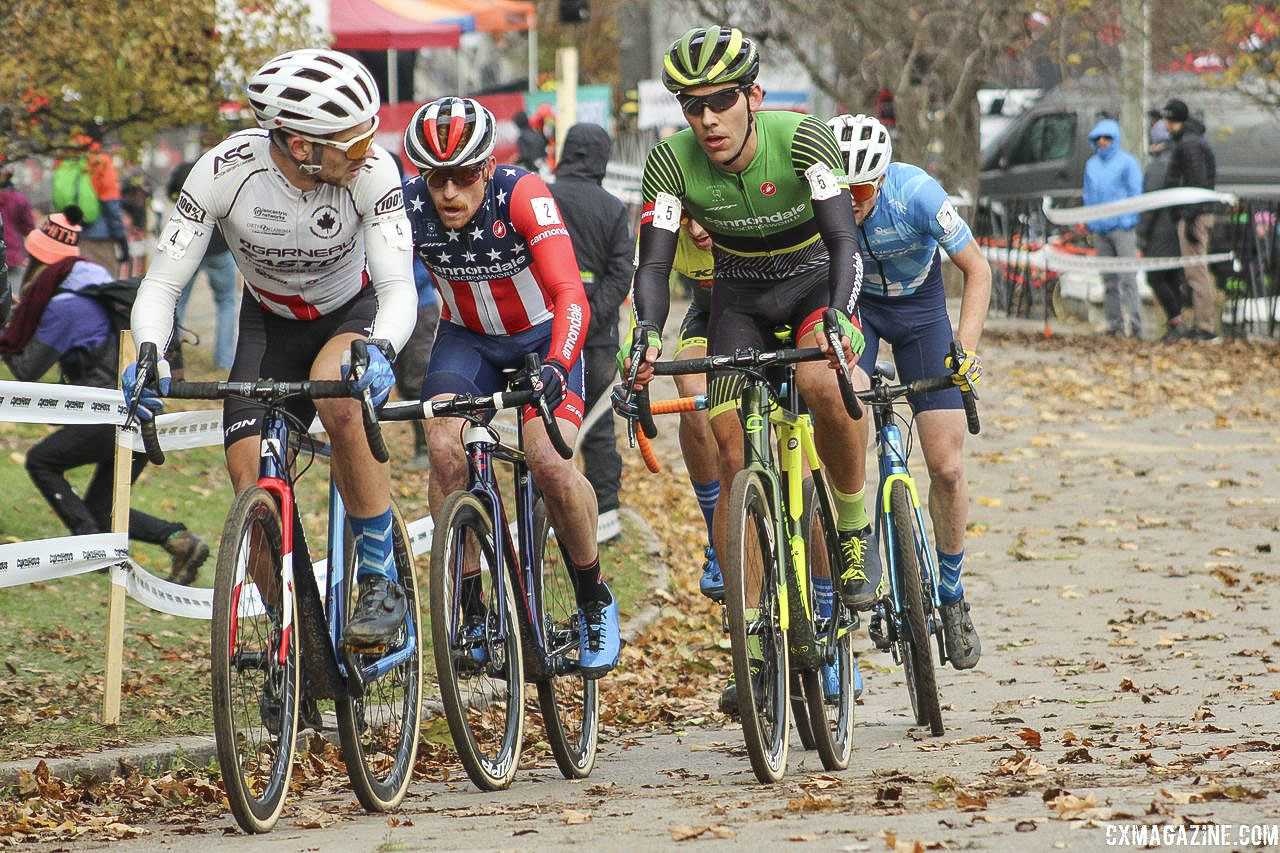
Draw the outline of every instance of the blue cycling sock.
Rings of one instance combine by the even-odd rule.
[[[692,486],[703,514],[708,534],[708,543],[713,546],[713,521],[715,508],[720,492],[720,485],[719,480],[714,480],[707,483],[698,483],[691,480]]]
[[[358,557],[357,580],[372,576],[380,576],[395,581],[397,577],[394,563],[393,546],[393,515],[389,506],[382,514],[369,518],[358,518],[348,514],[348,521],[353,532],[353,545]]]
[[[813,579],[817,602],[817,610],[819,618],[830,618],[833,613],[833,603],[834,599],[833,582],[830,577],[815,577]]]
[[[964,551],[954,554],[947,554],[938,549],[937,554],[940,572],[939,585],[939,596],[942,604],[952,604],[962,599],[964,593],[961,578],[964,555]]]

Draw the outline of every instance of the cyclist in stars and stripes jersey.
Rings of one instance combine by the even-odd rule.
[[[554,408],[564,440],[572,447],[583,418],[584,385],[582,352],[591,316],[571,240],[551,191],[538,175],[514,166],[497,163],[492,154],[497,140],[494,114],[474,99],[446,96],[418,108],[405,131],[405,151],[420,174],[405,183],[405,200],[416,252],[431,275],[443,302],[441,321],[421,390],[423,400],[463,393],[488,395],[506,388],[505,368],[522,368],[526,354],[533,352],[543,357],[540,379],[548,402]],[[620,649],[618,606],[602,576],[596,539],[597,507],[594,489],[572,461],[560,458],[532,407],[525,407],[523,436],[526,458],[566,557],[575,566],[575,592],[586,630],[580,635],[579,664],[585,677],[601,676],[616,664]],[[427,420],[428,449],[432,473],[428,498],[435,516],[450,493],[466,486],[467,466],[457,417]]]

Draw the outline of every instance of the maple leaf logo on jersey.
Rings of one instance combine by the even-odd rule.
[[[339,222],[336,209],[328,205],[324,205],[313,212],[313,218],[310,230],[315,236],[326,239],[334,237],[339,229]]]

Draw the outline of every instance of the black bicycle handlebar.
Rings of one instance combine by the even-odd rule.
[[[863,413],[853,386],[852,368],[845,358],[840,325],[837,309],[828,307],[823,314],[823,332],[832,351],[836,355],[838,384],[843,402],[847,412],[853,420],[860,420]]]
[[[785,349],[763,352],[755,350],[741,350],[732,355],[717,355],[694,359],[654,363],[654,375],[671,376],[704,373],[714,370],[747,370],[767,366],[820,360],[826,357],[817,347],[796,349]]]
[[[140,346],[135,381],[136,394],[128,403],[124,428],[130,429],[136,418],[138,422],[145,452],[149,460],[156,465],[162,465],[166,459],[159,442],[154,416],[148,419],[138,418],[137,411],[145,386],[156,378],[151,375],[156,369],[158,358],[157,349],[154,343],[148,342]]]
[[[490,412],[530,405],[537,409],[546,427],[548,435],[557,452],[565,459],[572,459],[573,449],[563,439],[554,412],[546,402],[540,390],[519,390],[500,392],[489,395],[458,394],[445,399],[421,402],[407,402],[387,404],[378,411],[377,416],[379,421],[405,421],[446,417],[457,417],[485,412]],[[532,376],[536,377],[540,368],[538,357],[531,353],[526,359],[526,370],[531,370]]]
[[[279,382],[268,380],[247,381],[173,381],[166,398],[218,400],[234,397],[248,398],[265,402],[289,396],[303,396],[315,399],[350,397],[351,389],[349,382],[336,380],[327,381],[309,380],[297,382]]]
[[[389,454],[378,422],[376,410],[372,401],[370,389],[365,388],[357,399],[360,405],[365,434],[371,454],[378,463],[385,463],[389,461]],[[359,338],[351,342],[351,369],[350,378],[353,386],[362,378],[369,365],[368,345],[365,339]]]
[[[962,400],[966,416],[968,430],[970,434],[977,435],[980,431],[980,424],[976,404],[976,394],[973,390],[971,384],[960,387]],[[965,356],[964,348],[956,339],[951,342],[951,351],[952,364],[958,368]]]

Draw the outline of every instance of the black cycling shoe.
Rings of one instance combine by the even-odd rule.
[[[841,575],[841,597],[846,606],[859,611],[870,611],[879,597],[879,587],[881,580],[881,564],[872,527],[868,525],[860,530],[839,532],[839,539],[843,568]]]
[[[403,588],[399,584],[381,576],[371,575],[359,580],[358,598],[351,617],[345,628],[345,638],[349,647],[364,650],[390,646],[403,627],[408,605]]]
[[[719,708],[721,712],[735,718],[739,716],[739,708],[735,675],[730,672],[729,683],[721,694],[719,701]],[[763,661],[750,660],[751,681],[754,697],[758,706],[762,705],[764,701],[763,673],[764,667]]]
[[[943,625],[944,643],[948,657],[955,669],[962,670],[974,667],[981,657],[981,643],[969,613],[970,605],[962,599],[954,603],[941,605],[941,614]]]

